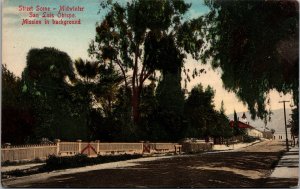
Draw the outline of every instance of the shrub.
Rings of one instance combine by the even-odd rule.
[[[126,160],[139,158],[143,156],[137,154],[133,155],[127,154],[112,156],[101,156],[93,157],[89,158],[87,155],[83,154],[78,154],[74,156],[62,157],[61,157],[53,155],[50,155],[46,161],[46,163],[42,168],[41,166],[41,170],[48,171],[56,170],[61,169],[72,168],[85,166],[97,164]]]
[[[247,135],[246,134],[243,138],[243,142],[246,143],[250,143],[255,141],[259,138],[251,136]]]

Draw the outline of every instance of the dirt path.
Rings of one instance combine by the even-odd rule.
[[[279,157],[280,151],[285,149],[282,142],[270,141],[265,141],[245,148],[234,151],[215,153],[207,153],[189,156],[184,155],[171,158],[166,158],[153,161],[140,162],[133,166],[112,168],[91,171],[79,173],[68,174],[51,177],[47,179],[34,182],[14,184],[10,185],[16,187],[106,187],[262,187],[266,178],[270,173]]]

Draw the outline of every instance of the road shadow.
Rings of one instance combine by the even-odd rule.
[[[263,187],[268,188],[296,188],[298,185],[298,179],[296,178],[269,178],[264,182]]]
[[[156,187],[165,187],[172,188],[179,187],[186,188],[195,187],[199,188],[238,187],[255,187],[253,188],[265,187],[267,181],[265,178],[270,175],[271,171],[276,165],[281,154],[280,152],[225,152],[227,153],[202,154],[191,156],[179,156],[172,158],[162,159],[154,161],[142,162],[138,165],[132,167],[109,169],[100,170],[81,173],[69,174],[53,177],[43,181],[29,184],[30,187]],[[267,183],[275,187],[276,182],[280,182],[278,187],[287,187],[294,185],[294,181],[275,180]],[[259,174],[259,177],[255,177],[255,174]]]

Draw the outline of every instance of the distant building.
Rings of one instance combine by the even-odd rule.
[[[246,123],[239,121],[237,121],[238,125],[239,128],[244,129],[246,130],[246,134],[250,136],[259,138],[263,138],[263,132],[248,124],[248,122]],[[234,121],[230,121],[230,126],[233,127],[234,125]]]
[[[280,132],[276,131],[275,132],[273,135],[273,140],[280,140],[285,141],[286,139],[286,135],[285,131],[278,131]],[[288,140],[292,140],[292,135],[290,131],[290,129],[288,129],[287,132]]]
[[[262,132],[263,134],[263,138],[269,139],[273,139],[273,135],[272,131],[266,130]]]

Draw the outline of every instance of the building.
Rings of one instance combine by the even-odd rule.
[[[245,129],[247,135],[254,137],[261,138],[263,138],[264,134],[263,136],[263,132],[250,125],[249,126],[249,122],[243,123],[245,122],[237,121],[238,125],[239,128],[244,129]],[[233,127],[234,125],[234,121],[230,121],[230,126]]]
[[[263,138],[269,139],[273,139],[273,135],[272,131],[266,130],[264,130],[263,133]]]
[[[275,133],[273,135],[273,140],[280,140],[285,141],[286,139],[286,135],[285,131],[275,131]],[[289,128],[287,131],[288,140],[294,140],[292,139],[292,135]]]

